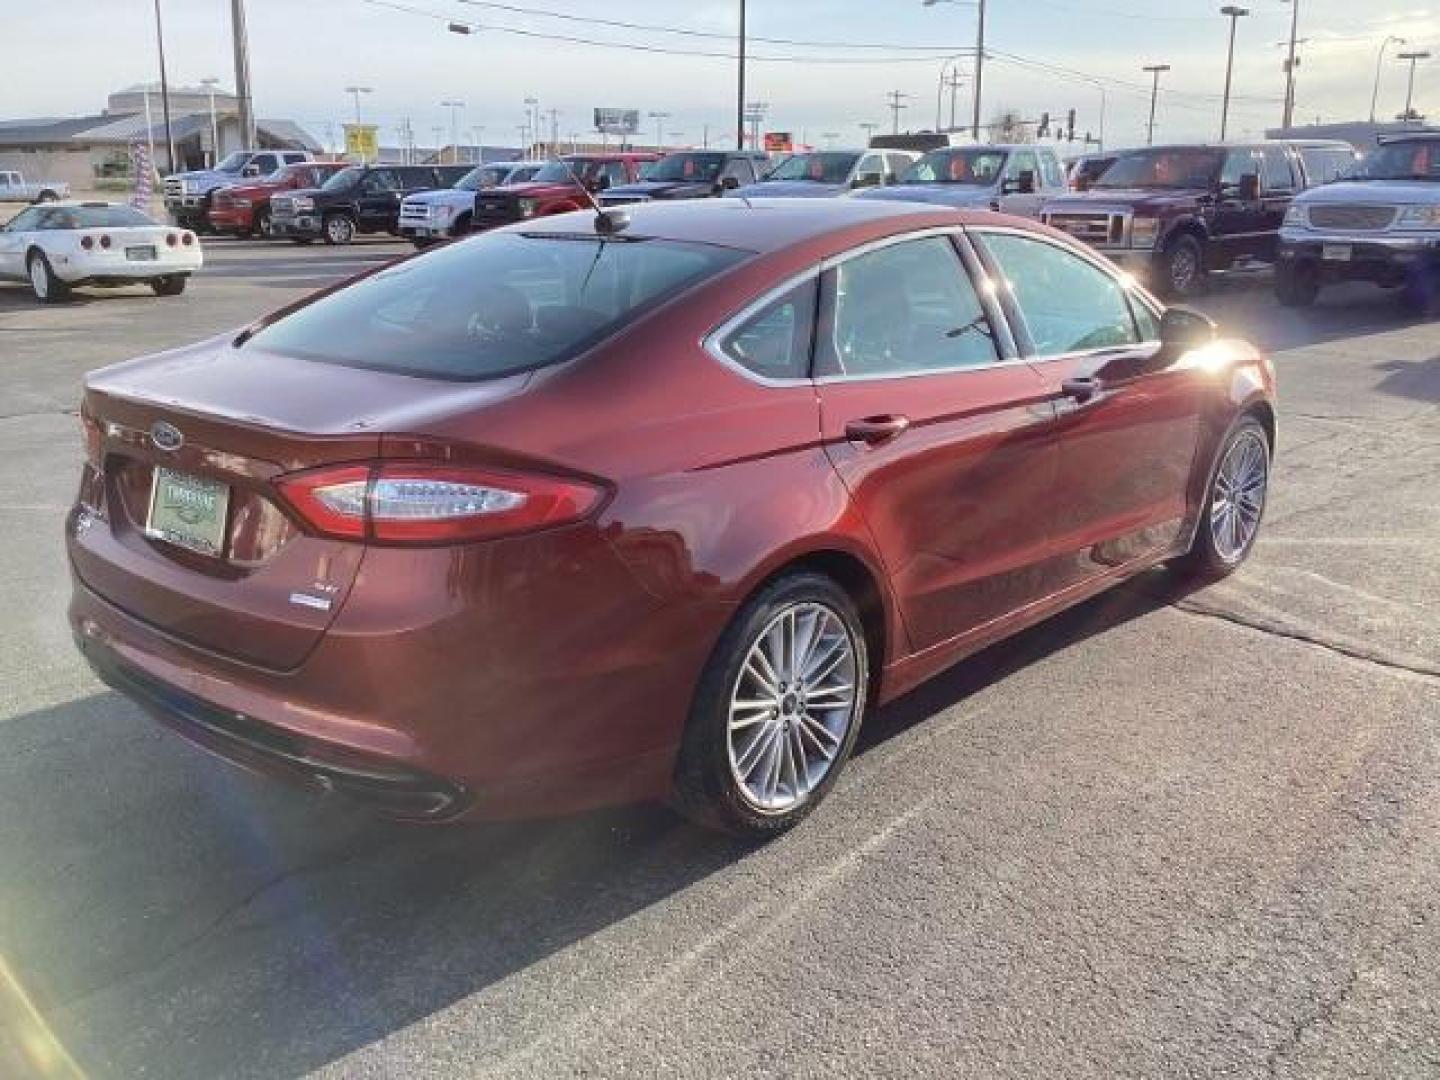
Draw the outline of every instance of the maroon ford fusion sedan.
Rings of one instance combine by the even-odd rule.
[[[837,780],[868,706],[893,698],[967,654],[1161,561],[1205,576],[1228,572],[1249,554],[1263,513],[1275,425],[1270,362],[1185,309],[1168,310],[1077,242],[1028,221],[887,202],[715,201],[637,206],[625,217],[575,213],[498,230],[396,264],[296,304],[237,333],[92,373],[82,401],[88,460],[67,529],[76,640],[100,676],[185,735],[235,762],[365,800],[391,815],[426,820],[566,811],[617,801],[667,797],[700,821],[738,832],[775,833],[805,816]]]

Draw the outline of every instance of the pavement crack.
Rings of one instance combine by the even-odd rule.
[[[1173,609],[1191,616],[1217,620],[1255,632],[1316,647],[1346,658],[1371,664],[1385,669],[1428,680],[1440,678],[1440,666],[1417,658],[1399,658],[1346,642],[1323,638],[1300,629],[1246,617],[1237,613],[1180,601],[1171,605]]]
[[[1360,970],[1352,967],[1337,992],[1320,1001],[1315,1010],[1295,1021],[1289,1033],[1267,1053],[1265,1064],[1270,1076],[1276,1075],[1279,1063],[1297,1049],[1307,1032],[1317,1027],[1330,1024],[1338,1011],[1353,993],[1360,980]]]

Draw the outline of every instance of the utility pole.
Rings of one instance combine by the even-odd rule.
[[[865,134],[865,145],[868,148],[874,136],[874,132],[878,129],[879,125],[874,122],[861,122],[857,125]]]
[[[550,140],[552,147],[558,147],[559,139],[558,119],[559,109],[552,107],[548,111],[550,122]]]
[[[975,61],[974,84],[974,98],[972,128],[972,137],[978,141],[980,137],[982,83],[985,40],[985,22],[986,0],[979,0],[977,42]]]
[[[210,163],[211,168],[218,162],[219,154],[218,128],[215,105],[215,88],[219,80],[211,77],[201,79],[200,83],[208,90],[211,134],[212,140]]]
[[[1229,37],[1220,129],[1220,141],[1224,141],[1226,137],[1229,104],[1230,100],[1236,28],[1239,17],[1247,16],[1250,12],[1246,8],[1233,5],[1226,5],[1220,9],[1220,13],[1230,19]]]
[[[154,0],[154,8],[161,87],[163,117],[166,137],[167,155],[167,172],[177,172],[175,148],[171,124],[171,117],[160,5],[160,0]]]
[[[746,0],[740,0],[739,7],[738,64],[738,81],[736,103],[736,127],[737,150],[745,150],[746,94]]]
[[[1378,51],[1377,58],[1374,84],[1369,115],[1369,121],[1373,124],[1376,120],[1376,111],[1383,59],[1386,48],[1392,43],[1403,45],[1407,44],[1406,39],[1389,35],[1382,42]]]
[[[533,143],[540,146],[540,156],[544,156],[543,140],[541,136],[539,103],[538,99],[532,96],[528,96],[523,100],[526,107],[526,122],[531,133]]]
[[[1286,84],[1282,122],[1282,135],[1291,128],[1295,101],[1295,74],[1299,0],[1281,0],[1291,5],[1292,9],[1287,58],[1285,62]]]
[[[897,89],[887,93],[888,108],[892,111],[892,134],[899,134],[899,113],[908,106],[904,104],[904,99],[912,96]]]
[[[435,143],[435,149],[431,163],[436,164],[440,164],[442,158],[441,147],[444,129],[442,125],[436,125],[432,127]]]
[[[1410,66],[1407,87],[1406,101],[1403,116],[1407,122],[1413,119],[1412,105],[1413,101],[1413,91],[1416,63],[1420,60],[1429,59],[1432,54],[1428,51],[1413,51],[1397,54],[1397,59],[1404,61],[1409,61]]]
[[[244,9],[244,0],[231,0],[231,13],[234,65],[240,141],[243,147],[254,147],[256,140],[255,121],[251,93],[247,33]]]
[[[1170,65],[1166,64],[1145,65],[1142,70],[1152,74],[1152,90],[1150,102],[1149,119],[1147,127],[1147,145],[1153,145],[1153,138],[1159,78],[1161,73],[1171,70]]]

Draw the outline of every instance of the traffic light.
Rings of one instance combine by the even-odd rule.
[[[1075,134],[1076,110],[1072,108],[1067,111],[1066,137],[1068,141],[1073,141]]]
[[[1050,113],[1046,111],[1040,114],[1037,130],[1037,137],[1044,137],[1049,134],[1050,122]]]

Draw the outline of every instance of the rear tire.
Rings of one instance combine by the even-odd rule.
[[[334,213],[326,216],[323,220],[323,235],[326,245],[339,246],[349,245],[353,240],[356,230],[355,224],[345,213]]]
[[[271,222],[269,210],[262,210],[253,216],[252,223],[252,228],[254,235],[261,239],[269,239],[271,235]]]
[[[150,282],[150,286],[156,295],[162,297],[178,296],[184,292],[188,281],[188,275],[176,274],[155,279]]]
[[[472,230],[472,218],[471,214],[467,213],[461,215],[455,222],[451,230],[451,237],[456,239],[469,235]]]
[[[833,579],[813,572],[793,572],[777,578],[741,606],[717,644],[698,682],[676,767],[672,799],[679,810],[701,825],[750,838],[768,838],[788,830],[810,813],[834,785],[852,751],[864,713],[869,679],[869,658],[864,630],[852,599]]]
[[[1430,265],[1421,265],[1412,270],[1400,288],[1399,299],[1401,305],[1408,313],[1416,315],[1427,315],[1440,298],[1440,262]]]
[[[31,253],[27,262],[27,268],[33,294],[38,302],[44,304],[56,304],[65,302],[71,299],[72,294],[69,286],[55,275],[50,263],[44,253],[38,250]]]
[[[1258,537],[1267,498],[1271,462],[1269,441],[1264,427],[1254,415],[1246,414],[1238,419],[1222,441],[1211,474],[1205,500],[1190,551],[1170,564],[1181,576],[1207,580],[1222,578],[1237,569],[1249,555]]]
[[[1158,284],[1161,291],[1167,296],[1177,298],[1188,298],[1196,296],[1203,290],[1205,283],[1204,255],[1200,244],[1193,235],[1182,234],[1169,242],[1163,250],[1159,263],[1160,272]]]
[[[40,192],[37,198],[36,202],[40,204],[58,201],[59,196],[55,191],[46,189]]]
[[[1278,301],[1283,307],[1302,308],[1313,305],[1320,291],[1318,274],[1314,266],[1304,263],[1282,263],[1274,269],[1274,292]]]

